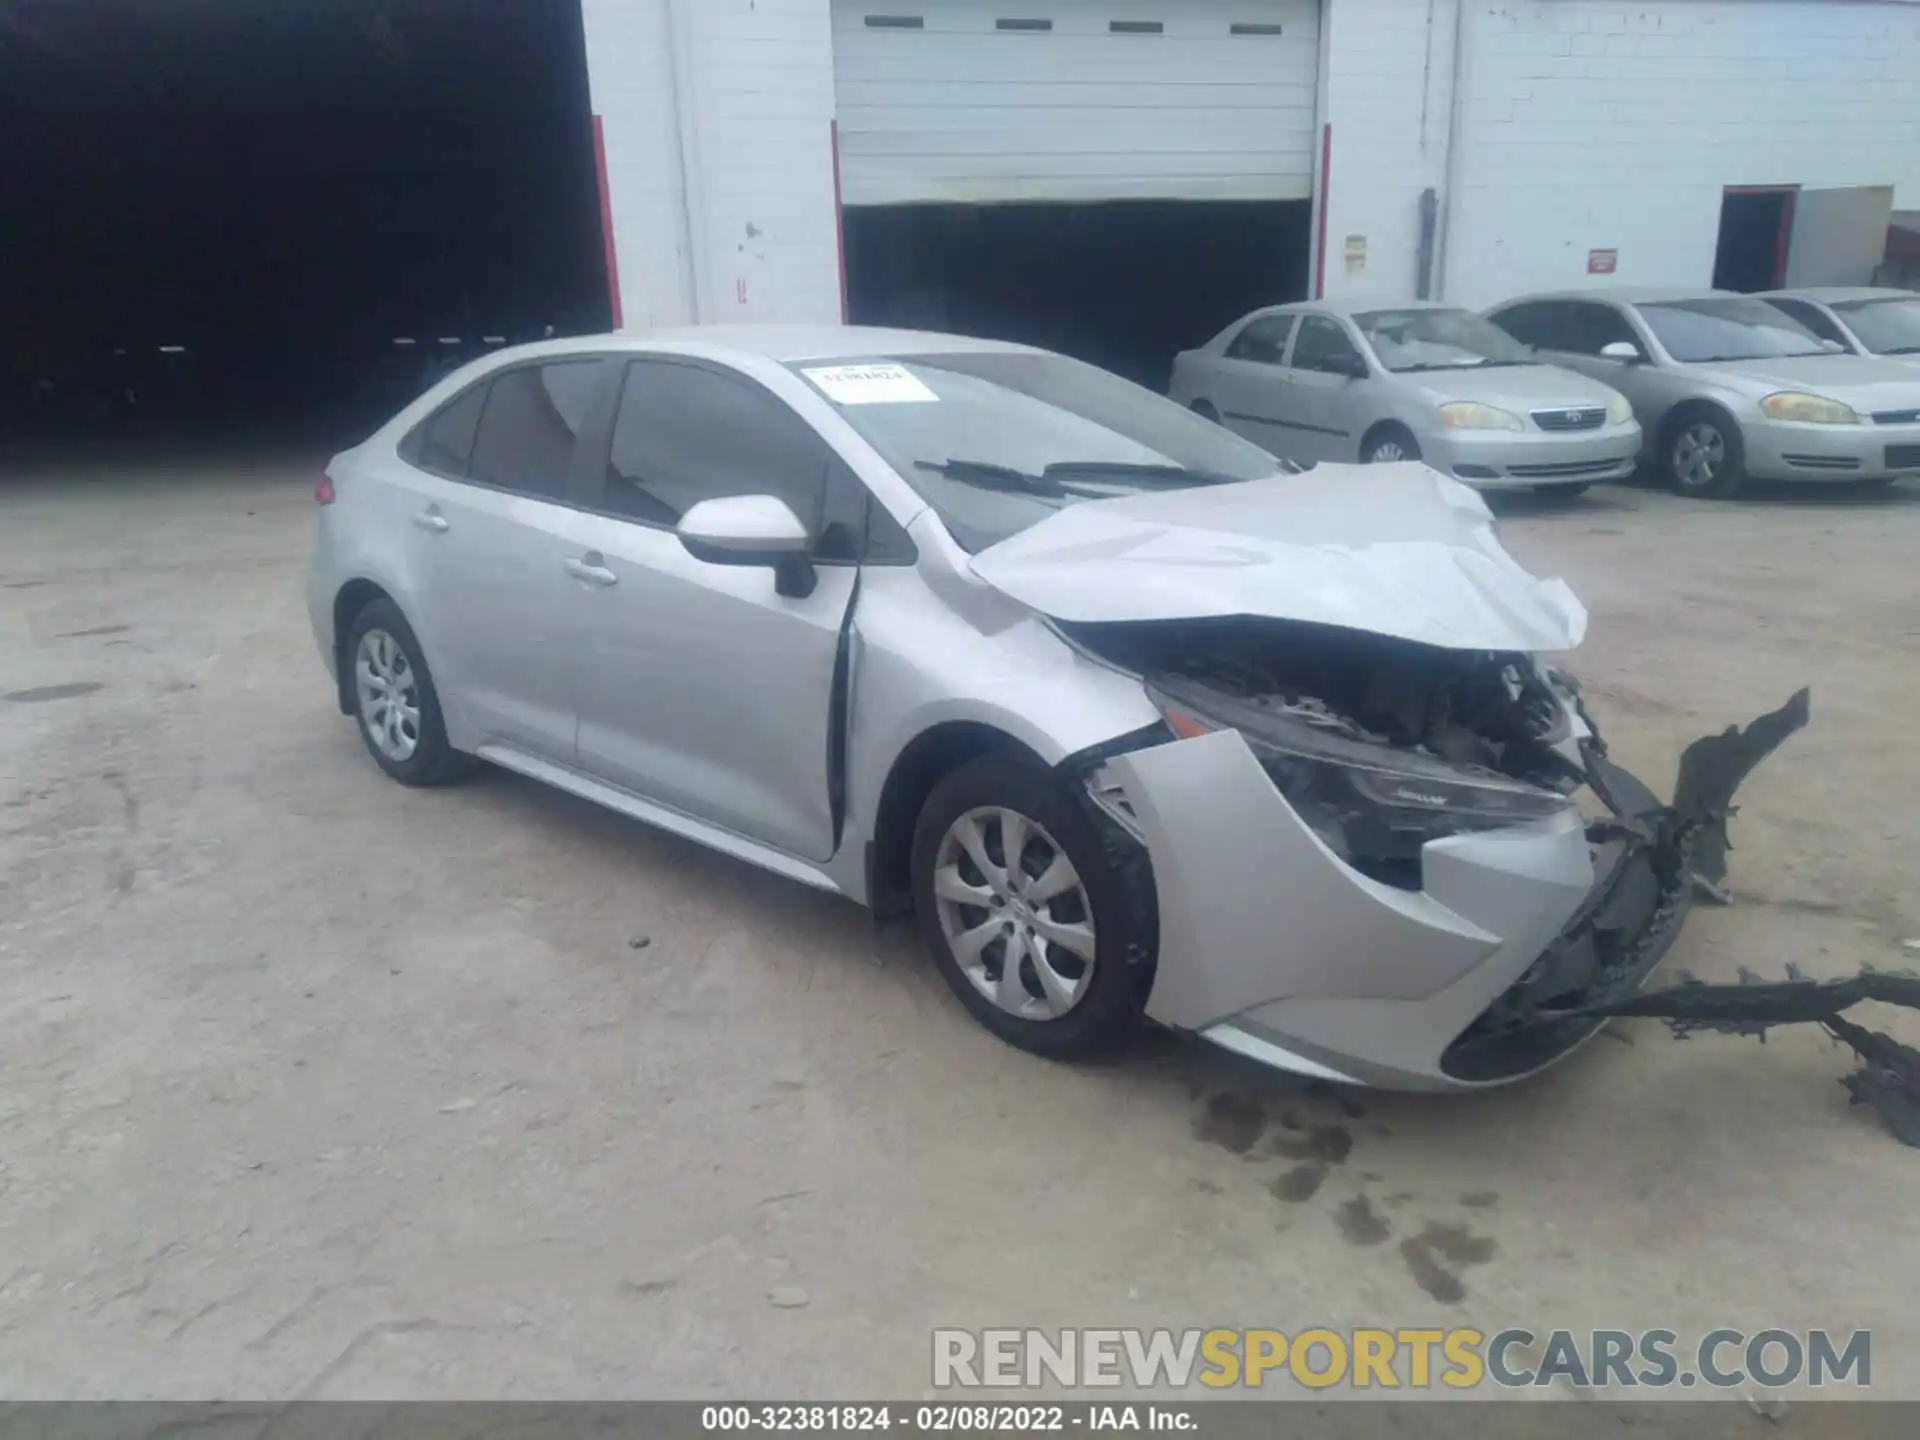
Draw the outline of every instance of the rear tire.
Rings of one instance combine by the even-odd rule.
[[[1369,433],[1362,442],[1361,463],[1370,464],[1422,460],[1419,447],[1412,434],[1403,427],[1396,425],[1385,425]]]
[[[446,785],[473,773],[479,762],[450,746],[438,697],[420,643],[396,605],[384,597],[363,607],[351,622],[342,652],[355,719],[364,743],[380,768],[399,783],[419,787]]]
[[[976,1020],[1008,1043],[1048,1058],[1072,1061],[1111,1051],[1134,1034],[1150,977],[1157,930],[1146,852],[1031,759],[1004,752],[985,755],[957,767],[934,786],[915,827],[911,864],[914,901],[923,932],[942,976]],[[1021,967],[1008,977],[1009,959]]]
[[[1662,453],[1664,472],[1676,493],[1696,499],[1733,499],[1746,483],[1743,441],[1738,427],[1723,411],[1695,405],[1679,410],[1666,427]]]

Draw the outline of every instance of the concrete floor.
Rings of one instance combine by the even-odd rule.
[[[447,793],[408,792],[381,777],[331,703],[298,597],[313,471],[284,465],[87,470],[0,478],[0,1391],[15,1396],[919,1396],[935,1325],[1358,1325],[1872,1327],[1875,1393],[1920,1395],[1913,1154],[1844,1100],[1845,1057],[1811,1033],[1674,1043],[1654,1022],[1626,1022],[1547,1078],[1470,1099],[1309,1096],[1197,1044],[1160,1036],[1103,1068],[1062,1069],[1009,1050],[972,1024],[900,927],[877,934],[864,913],[500,773]],[[1920,684],[1920,486],[1870,498],[1832,494],[1716,506],[1609,488],[1565,509],[1516,509],[1503,529],[1523,562],[1568,577],[1595,615],[1578,667],[1619,756],[1664,786],[1683,742],[1814,687],[1814,723],[1749,784],[1735,834],[1736,907],[1697,913],[1673,960],[1706,976],[1897,965],[1920,926],[1920,771],[1911,749]],[[1432,1226],[1464,1229],[1473,1243],[1402,1249]]]

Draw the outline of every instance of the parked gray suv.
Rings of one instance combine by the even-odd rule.
[[[1489,319],[1551,363],[1578,369],[1627,395],[1647,437],[1646,457],[1683,495],[1729,498],[1750,478],[1885,483],[1920,472],[1920,372],[1896,360],[1849,355],[1764,299],[1720,291],[1609,290],[1537,295],[1507,301],[1487,312]]]

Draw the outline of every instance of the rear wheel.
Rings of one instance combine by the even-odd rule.
[[[1369,434],[1363,442],[1361,456],[1362,464],[1391,463],[1401,461],[1416,461],[1422,459],[1419,446],[1410,432],[1399,426],[1382,426]]]
[[[1739,429],[1722,411],[1696,407],[1680,411],[1668,426],[1664,457],[1666,473],[1677,493],[1695,498],[1728,499],[1738,493],[1745,483],[1744,452]]]
[[[396,605],[385,598],[368,603],[353,619],[342,654],[348,667],[354,713],[364,742],[379,767],[398,782],[413,786],[443,785],[463,777],[477,766],[472,758],[454,750],[448,742],[439,701],[420,644]]]
[[[1135,1031],[1153,941],[1150,878],[1128,872],[1130,838],[1105,836],[1093,812],[1044,767],[1010,754],[991,754],[963,764],[934,786],[915,830],[912,860],[915,903],[924,935],[945,980],[978,1021],[1007,1042],[1056,1060],[1088,1057],[1113,1048]]]

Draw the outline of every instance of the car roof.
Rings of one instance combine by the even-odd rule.
[[[1255,315],[1272,315],[1310,313],[1322,313],[1346,317],[1379,311],[1422,310],[1461,310],[1465,307],[1443,302],[1416,300],[1328,299],[1291,302],[1263,308]]]
[[[1498,302],[1495,309],[1522,302],[1574,300],[1603,301],[1631,304],[1667,303],[1719,298],[1740,298],[1740,292],[1702,287],[1696,288],[1670,287],[1586,287],[1584,288],[1526,294]]]
[[[510,348],[516,358],[591,353],[643,352],[666,347],[697,345],[780,362],[861,358],[874,356],[979,352],[1043,353],[1017,343],[934,332],[832,324],[715,324],[565,337]]]
[[[1920,299],[1920,292],[1889,287],[1810,286],[1785,288],[1761,293],[1763,298],[1799,298],[1832,304],[1882,299]]]

